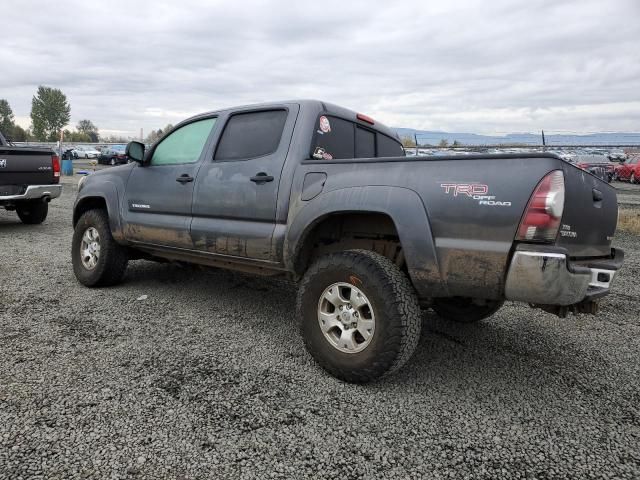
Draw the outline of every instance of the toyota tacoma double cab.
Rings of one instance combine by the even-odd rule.
[[[91,174],[81,182],[73,213],[72,263],[77,280],[90,288],[120,283],[130,259],[151,259],[233,269],[257,275],[284,275],[299,283],[295,314],[307,350],[326,371],[348,382],[368,382],[398,369],[409,359],[417,345],[421,329],[421,308],[431,308],[442,318],[456,322],[475,322],[492,315],[508,300],[523,302],[561,316],[572,313],[595,313],[599,299],[608,293],[613,279],[623,260],[623,251],[611,247],[617,221],[616,191],[604,181],[550,153],[407,157],[395,132],[369,117],[322,101],[305,100],[249,106],[205,113],[183,121],[146,151],[142,143],[130,142],[126,152],[132,163]]]
[[[48,203],[61,195],[62,187],[59,183],[60,179],[60,163],[59,158],[51,149],[43,148],[16,146],[8,142],[0,132],[0,206],[10,211],[15,211],[22,222],[26,224],[40,224],[46,219],[48,212]]]

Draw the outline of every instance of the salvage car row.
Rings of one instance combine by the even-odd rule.
[[[95,146],[97,147],[79,145],[75,147],[65,149],[62,154],[62,159],[97,159],[98,163],[108,165],[117,165],[127,163],[129,162],[125,153],[126,147],[124,144],[120,145],[115,145]]]

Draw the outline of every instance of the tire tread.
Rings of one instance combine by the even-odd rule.
[[[79,219],[74,233],[72,253],[72,260],[75,274],[80,283],[88,287],[100,287],[116,285],[121,282],[127,267],[128,259],[127,251],[114,240],[112,236],[107,213],[104,209],[92,209],[85,212]],[[98,264],[92,274],[86,276],[79,274],[82,270],[86,271],[82,265],[76,251],[75,245],[79,245],[79,239],[87,226],[93,226],[97,228],[101,236],[100,249],[100,256],[105,260]]]
[[[303,334],[303,339],[307,349],[323,368],[339,378],[356,383],[368,382],[397,371],[410,359],[416,348],[419,341],[422,321],[420,308],[416,294],[406,275],[389,259],[375,252],[358,249],[329,254],[320,258],[307,270],[300,284],[297,299],[297,309],[300,332],[305,321],[302,304],[304,293],[310,286],[316,276],[324,271],[334,269],[337,264],[358,264],[373,275],[377,275],[383,286],[384,312],[395,312],[400,321],[393,324],[393,330],[387,335],[384,350],[379,353],[371,366],[355,371],[337,368],[328,364],[314,348],[311,342]]]

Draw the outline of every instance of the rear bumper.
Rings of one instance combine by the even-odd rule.
[[[29,185],[23,193],[14,195],[0,196],[0,202],[11,202],[40,199],[47,197],[50,199],[56,198],[60,196],[62,191],[62,185],[58,184],[52,184],[50,185]]]
[[[541,305],[552,305],[565,306],[574,305],[585,300],[594,300],[609,293],[610,287],[617,271],[623,265],[624,251],[612,248],[610,257],[589,261],[571,262],[565,249],[552,247],[544,248],[536,248],[530,245],[520,245],[514,253],[507,275],[505,293],[506,299]]]

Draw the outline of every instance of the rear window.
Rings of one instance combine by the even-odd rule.
[[[395,156],[405,156],[404,150],[400,142],[381,133],[370,130],[350,121],[327,115],[321,115],[316,125],[313,147],[311,154],[313,159],[325,160],[338,159],[385,157]]]
[[[376,156],[375,133],[369,130],[356,126],[356,153],[355,158],[372,158]]]
[[[274,110],[235,114],[228,120],[214,156],[216,160],[234,160],[254,158],[271,154],[277,150],[283,131],[287,116],[287,110]]]
[[[325,160],[354,158],[355,154],[354,125],[353,123],[339,118],[327,116],[321,116],[319,120],[315,137],[316,139],[312,155],[314,159],[323,159]]]
[[[377,157],[388,157],[405,156],[404,148],[403,148],[401,143],[394,139],[383,134],[377,133]]]

